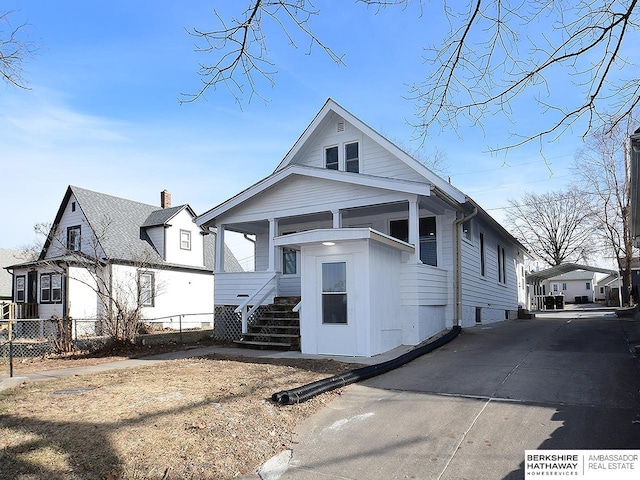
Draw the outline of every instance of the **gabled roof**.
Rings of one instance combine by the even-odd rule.
[[[153,211],[143,223],[141,226],[142,228],[167,225],[171,219],[175,217],[179,213],[183,210],[187,209],[191,217],[195,219],[195,212],[188,206],[190,205],[185,204],[180,206],[165,208]]]
[[[144,258],[153,263],[164,263],[162,258],[152,246],[142,227],[151,218],[171,218],[184,208],[191,208],[185,205],[171,208],[169,212],[164,212],[159,207],[101,193],[74,186],[69,186],[66,192],[55,219],[51,231],[55,232],[61,220],[67,205],[72,195],[75,197],[78,207],[82,212],[94,233],[98,236],[98,241],[108,260],[133,261],[137,259]],[[51,242],[51,236],[47,240],[40,255],[40,260],[44,259]],[[154,219],[151,224],[158,224]]]
[[[416,160],[382,135],[377,132],[365,123],[345,109],[332,99],[329,98],[315,117],[277,167],[276,166],[275,173],[289,165],[298,152],[304,147],[320,124],[331,112],[337,114],[391,153],[415,171],[436,188],[460,203],[464,203],[466,198],[464,194]]]
[[[321,178],[343,183],[362,185],[377,188],[403,192],[426,196],[430,196],[431,185],[419,182],[381,177],[357,173],[343,172],[321,168],[291,164],[278,170],[236,195],[201,215],[197,219],[198,225],[202,225],[258,194],[282,182],[293,175]]]

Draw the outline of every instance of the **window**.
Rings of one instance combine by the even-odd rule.
[[[506,285],[506,256],[504,247],[497,245],[498,267],[498,282]]]
[[[468,220],[462,223],[462,235],[465,240],[470,241],[472,240],[471,227],[471,220]]]
[[[585,290],[591,290],[591,284],[590,282],[586,282],[585,286]]]
[[[436,221],[435,217],[427,217],[423,218],[420,218],[419,223],[420,249],[420,260],[425,264],[433,266],[437,266],[437,252],[436,229]]]
[[[322,318],[323,324],[347,324],[347,304],[346,281],[346,262],[322,263]]]
[[[60,274],[47,273],[40,276],[40,303],[60,303],[62,300],[62,275]]]
[[[191,232],[186,230],[180,230],[180,248],[184,250],[191,250]]]
[[[67,227],[67,248],[69,251],[78,252],[81,250],[81,227],[79,226]]]
[[[338,170],[338,146],[333,146],[335,147],[330,147],[325,149],[325,167],[328,169]]]
[[[16,277],[15,294],[15,301],[17,302],[21,302],[21,303],[25,301],[25,276],[18,276]]]
[[[345,170],[348,172],[359,173],[359,147],[357,142],[353,143],[347,144],[345,146]]]
[[[154,306],[154,277],[153,273],[149,272],[140,272],[139,275],[139,299],[142,306]]]
[[[71,211],[74,212],[76,211],[76,202],[72,202],[71,207]]]
[[[567,290],[567,283],[562,283],[562,290],[565,291]]]
[[[293,249],[284,247],[283,250],[283,274],[297,274],[297,252]]]
[[[436,221],[435,217],[425,217],[419,219],[419,237],[420,259],[423,263],[433,266],[437,266],[437,249],[436,226]],[[390,235],[402,241],[408,242],[408,219],[392,220],[390,223]]]
[[[556,292],[558,291],[558,284],[554,283],[553,286],[553,291]]]
[[[484,277],[486,273],[486,264],[485,249],[484,236],[483,232],[479,232],[480,252],[480,274]]]

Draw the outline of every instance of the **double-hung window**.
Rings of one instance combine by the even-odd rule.
[[[339,160],[338,156],[339,150],[337,146],[332,146],[334,147],[329,147],[325,149],[325,166],[327,169],[338,170],[339,168]]]
[[[154,306],[154,274],[151,272],[139,272],[139,298],[141,306]]]
[[[40,276],[40,303],[60,303],[62,300],[62,274],[47,273]]]
[[[347,324],[347,290],[346,267],[346,262],[331,262],[322,264],[322,320],[323,324]]]
[[[283,250],[283,274],[288,275],[292,275],[297,274],[297,254],[296,250],[286,247]]]
[[[67,250],[74,252],[79,252],[81,249],[81,228],[78,224],[78,226],[67,227]]]
[[[346,172],[359,173],[360,169],[360,155],[359,142],[355,141],[334,146],[326,147],[324,151],[324,165],[326,169],[346,171]]]
[[[15,292],[15,301],[20,303],[25,302],[25,289],[26,281],[24,275],[16,277]]]
[[[180,248],[183,250],[191,250],[191,232],[187,230],[180,230]]]
[[[345,145],[345,171],[355,173],[359,173],[359,146],[358,142],[354,142]]]

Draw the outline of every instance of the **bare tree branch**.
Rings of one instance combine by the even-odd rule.
[[[25,33],[27,24],[22,24],[16,27],[12,27],[9,21],[9,18],[13,12],[10,11],[0,12],[0,78],[6,83],[24,89],[28,88],[23,76],[24,72],[24,63],[27,58],[31,57],[36,50],[33,43],[22,38]]]
[[[379,9],[402,8],[409,16],[409,5],[419,5],[419,16],[428,8],[432,18],[439,12],[451,28],[443,40],[427,49],[425,60],[429,67],[424,79],[413,84],[408,95],[416,104],[417,120],[413,125],[424,138],[434,129],[458,129],[463,120],[481,128],[487,117],[500,115],[513,125],[512,140],[494,149],[509,149],[535,140],[541,143],[557,139],[568,130],[579,126],[585,136],[599,129],[606,122],[612,129],[640,104],[640,82],[632,60],[640,24],[638,0],[470,0],[462,3],[444,0],[441,13],[436,5],[418,0],[355,0],[362,5]],[[190,102],[200,98],[209,88],[225,85],[239,104],[247,96],[259,95],[258,79],[274,85],[275,65],[268,60],[266,39],[263,30],[265,19],[270,19],[295,46],[291,33],[295,31],[307,37],[312,45],[320,46],[332,60],[342,64],[342,57],[336,55],[311,28],[308,20],[321,12],[308,0],[252,0],[240,19],[225,20],[216,14],[222,28],[211,32],[193,31],[205,44],[201,51],[214,54],[215,63],[201,66],[202,88],[197,94],[185,96]],[[537,127],[527,120],[533,115],[544,118],[544,123]],[[520,98],[533,100],[537,108],[521,104]]]
[[[195,101],[204,95],[209,88],[215,89],[219,85],[224,85],[240,106],[247,95],[249,103],[254,95],[261,96],[258,89],[258,81],[263,80],[269,85],[274,85],[275,65],[268,60],[268,51],[264,30],[268,21],[278,26],[281,33],[293,48],[297,47],[292,31],[300,31],[310,42],[310,50],[315,46],[320,47],[331,60],[338,64],[344,64],[343,57],[338,55],[314,34],[309,25],[311,18],[319,13],[310,0],[256,0],[251,2],[240,18],[233,18],[227,23],[214,9],[214,14],[221,27],[215,30],[207,31],[195,28],[189,33],[201,42],[196,47],[196,51],[216,54],[219,58],[212,64],[200,64],[199,73],[202,84],[200,90],[194,94],[183,94],[180,103]],[[246,80],[249,88],[246,92],[242,79]]]

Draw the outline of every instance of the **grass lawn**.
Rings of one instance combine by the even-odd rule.
[[[166,362],[157,366],[112,371],[100,374],[24,385],[0,392],[0,476],[4,479],[228,479],[255,471],[265,460],[294,444],[294,428],[338,394],[339,390],[317,397],[297,406],[280,406],[269,401],[272,393],[320,379],[359,366],[331,361],[297,360],[276,360],[270,363],[253,359],[229,359],[214,356]]]

